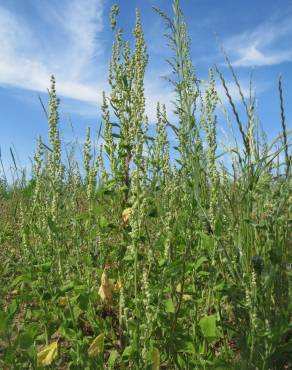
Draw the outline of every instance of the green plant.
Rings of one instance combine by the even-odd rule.
[[[177,123],[170,122],[165,106],[157,104],[156,134],[150,136],[145,108],[144,79],[148,58],[139,11],[136,12],[133,49],[123,40],[121,28],[116,31],[109,71],[110,90],[102,101],[103,143],[96,152],[89,128],[83,150],[83,162],[74,159],[74,146],[69,153],[64,151],[59,130],[59,103],[53,76],[49,93],[48,132],[49,144],[39,137],[33,163],[33,177],[27,181],[24,177],[10,186],[5,178],[0,183],[0,257],[2,262],[0,268],[0,368],[33,369],[48,366],[52,368],[87,369],[103,368],[110,369],[284,369],[292,366],[291,349],[291,198],[291,133],[286,126],[282,80],[278,80],[282,134],[269,145],[257,124],[254,97],[245,98],[234,70],[226,55],[226,61],[239,92],[245,113],[240,115],[225,78],[217,66],[209,70],[209,81],[203,81],[197,77],[191,57],[189,36],[179,1],[173,0],[174,19],[157,9],[158,14],[163,17],[168,31],[167,37],[173,54],[171,83],[176,96],[175,111]],[[228,148],[222,148],[218,139],[217,123],[221,108],[234,135]],[[231,108],[225,108],[217,91],[217,83],[222,83]],[[114,5],[111,16],[112,31],[117,27],[118,7]],[[169,138],[170,131],[178,144],[172,148]],[[62,159],[66,153],[68,164]]]

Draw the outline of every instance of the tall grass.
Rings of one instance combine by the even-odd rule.
[[[287,369],[292,367],[291,308],[291,173],[290,134],[286,127],[282,81],[279,80],[280,125],[283,133],[269,145],[257,126],[254,98],[246,100],[231,64],[227,61],[242,99],[245,116],[240,115],[228,88],[225,78],[217,66],[209,70],[209,82],[204,82],[197,77],[191,57],[189,36],[179,1],[173,0],[173,18],[156,9],[165,22],[168,43],[173,53],[170,63],[173,77],[171,81],[176,97],[174,109],[178,124],[170,123],[165,106],[157,104],[156,134],[150,137],[145,109],[144,79],[148,56],[138,10],[133,33],[135,44],[131,49],[120,28],[116,31],[109,71],[110,93],[103,95],[102,111],[103,129],[103,143],[96,152],[88,128],[83,151],[83,166],[70,154],[66,167],[62,159],[62,146],[59,129],[59,103],[54,76],[49,91],[48,128],[49,146],[40,136],[34,157],[33,177],[21,186],[10,187],[4,178],[0,183],[1,208],[0,231],[1,280],[0,293],[0,364],[3,369],[33,369],[47,366],[53,369],[269,369]],[[233,136],[234,145],[224,153],[218,141],[217,122],[222,103],[217,91],[216,77],[222,84],[227,96],[240,136]],[[117,26],[118,7],[114,6],[110,21],[114,32]],[[178,145],[172,148],[169,140],[170,129]],[[230,125],[229,108],[222,107]]]

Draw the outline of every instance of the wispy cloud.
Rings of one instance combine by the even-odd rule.
[[[291,44],[292,30],[292,13],[288,11],[288,14],[280,16],[274,17],[261,24],[254,29],[231,37],[224,42],[224,46],[226,47],[228,54],[233,57],[232,65],[242,67],[259,66],[279,64],[285,62],[292,62],[292,48]]]
[[[91,116],[97,113],[95,106],[100,102],[102,90],[107,90],[106,79],[107,64],[104,62],[103,45],[100,39],[103,28],[103,14],[104,0],[67,0],[61,1],[53,0],[49,2],[33,2],[34,10],[43,26],[30,19],[20,17],[20,15],[0,6],[0,84],[35,91],[45,92],[49,85],[50,74],[54,74],[56,78],[58,95],[68,98],[63,104],[64,111],[69,107],[75,113]],[[157,68],[153,68],[151,74],[146,77],[145,89],[146,99],[146,112],[151,123],[156,121],[156,105],[158,101],[162,104],[166,104],[168,112],[172,114],[173,107],[169,100],[174,100],[169,86],[153,73],[159,72]],[[78,103],[74,108],[74,103],[71,99],[76,99],[84,102],[81,107]],[[66,14],[65,18],[61,14]]]
[[[61,3],[54,1],[41,4],[43,8],[35,9],[46,28],[47,38],[42,35],[36,25],[32,22],[19,16],[0,6],[0,84],[13,86],[38,91],[45,91],[49,84],[49,75],[55,74],[58,85],[58,93],[63,96],[90,102],[97,102],[101,94],[97,89],[103,86],[92,83],[92,76],[98,76],[94,71],[97,64],[94,59],[100,56],[102,49],[102,45],[97,38],[103,27],[102,17],[103,7],[103,0],[66,0]],[[61,14],[67,15],[63,18]],[[62,9],[57,8],[62,5]]]

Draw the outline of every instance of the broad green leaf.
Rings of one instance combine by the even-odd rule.
[[[85,311],[87,310],[89,302],[89,297],[88,293],[81,293],[78,297],[77,301],[79,305],[80,309],[84,310]]]
[[[210,339],[215,338],[217,337],[216,328],[216,315],[209,315],[211,316],[206,316],[200,319],[202,320],[199,321],[199,325],[203,334],[205,338]]]
[[[118,359],[119,353],[116,351],[118,350],[112,350],[110,353],[110,355],[107,363],[109,367],[109,368],[113,368],[115,364],[117,357]]]
[[[60,334],[60,335],[69,340],[72,340],[76,338],[77,337],[77,333],[71,328],[69,328],[64,325],[62,325],[58,330]]]
[[[30,334],[25,332],[25,333],[20,334],[17,339],[17,343],[21,349],[27,349],[31,346],[33,345],[34,341],[31,335]]]
[[[134,348],[130,345],[131,346],[127,346],[123,352],[122,356],[125,357],[130,357],[134,352]]]
[[[64,294],[65,293],[73,289],[74,288],[74,284],[73,282],[70,282],[66,283],[60,287],[60,293]]]
[[[56,342],[54,342],[47,346],[37,354],[37,365],[38,367],[42,367],[50,365],[54,360],[57,356],[58,352],[58,343]]]
[[[213,247],[214,240],[213,239],[211,236],[202,232],[201,233],[200,235],[201,237],[203,247],[207,249],[207,250],[211,248],[212,247]]]
[[[101,333],[94,339],[90,346],[88,350],[88,353],[89,357],[95,357],[102,353],[104,348],[104,333]]]
[[[108,222],[105,217],[101,216],[99,220],[100,227],[102,228],[106,228],[108,226]]]
[[[160,368],[160,353],[158,349],[159,348],[154,347],[152,351],[152,370],[159,370]]]
[[[166,300],[165,299],[164,305],[165,303],[165,311],[168,313],[175,313],[175,308],[173,302],[171,298],[170,298]]]
[[[193,354],[197,353],[196,352],[195,348],[193,343],[189,341],[185,341],[187,342],[183,342],[181,348],[179,348],[178,352]]]
[[[3,311],[0,310],[0,333],[6,331],[8,328],[9,318],[7,314]]]
[[[7,312],[10,318],[13,318],[17,310],[17,304],[16,300],[13,300],[11,304],[8,307]]]
[[[200,266],[201,268],[201,265],[205,262],[209,260],[205,257],[203,256],[199,258],[194,265],[195,270],[197,270]]]
[[[124,255],[126,256],[122,259],[125,261],[133,261],[134,259],[134,257],[132,253],[128,253],[128,252]]]
[[[50,262],[45,263],[36,265],[35,266],[35,267],[45,272],[49,272],[52,266],[52,263]]]
[[[187,366],[184,356],[183,356],[180,354],[178,354],[177,358],[179,366],[181,366],[178,368],[185,369],[187,368]]]
[[[158,260],[158,263],[161,268],[164,264],[165,266],[166,260],[165,258],[162,258]]]

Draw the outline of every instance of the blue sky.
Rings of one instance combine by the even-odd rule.
[[[65,142],[70,142],[76,136],[81,144],[84,140],[86,127],[90,126],[95,133],[100,125],[100,109],[101,93],[108,90],[107,73],[113,38],[109,22],[109,13],[114,0],[0,0],[0,143],[2,158],[7,168],[11,162],[9,147],[15,148],[20,166],[29,166],[38,134],[46,138],[47,126],[45,116],[38,98],[38,94],[47,102],[46,90],[49,85],[50,75],[55,74],[57,81],[57,91],[61,99],[61,122],[62,136]],[[207,78],[209,67],[217,63],[228,81],[230,89],[240,105],[239,99],[214,34],[218,35],[233,64],[242,84],[244,93],[248,96],[249,76],[252,71],[257,94],[257,107],[261,122],[271,139],[280,131],[279,99],[277,89],[277,79],[282,73],[288,129],[292,127],[292,0],[222,1],[208,0],[181,0],[192,42],[192,55],[198,76],[203,79]],[[160,77],[169,73],[169,68],[165,60],[170,54],[163,37],[164,30],[162,20],[152,11],[152,6],[160,7],[171,15],[171,0],[119,0],[120,12],[118,23],[123,28],[125,38],[131,38],[136,6],[140,9],[149,55],[149,62],[145,82],[148,114],[152,123],[155,118],[156,101],[165,102],[171,118],[172,107],[170,101],[173,97],[170,86]],[[72,132],[70,121],[75,128]],[[220,126],[228,125],[220,121]]]

